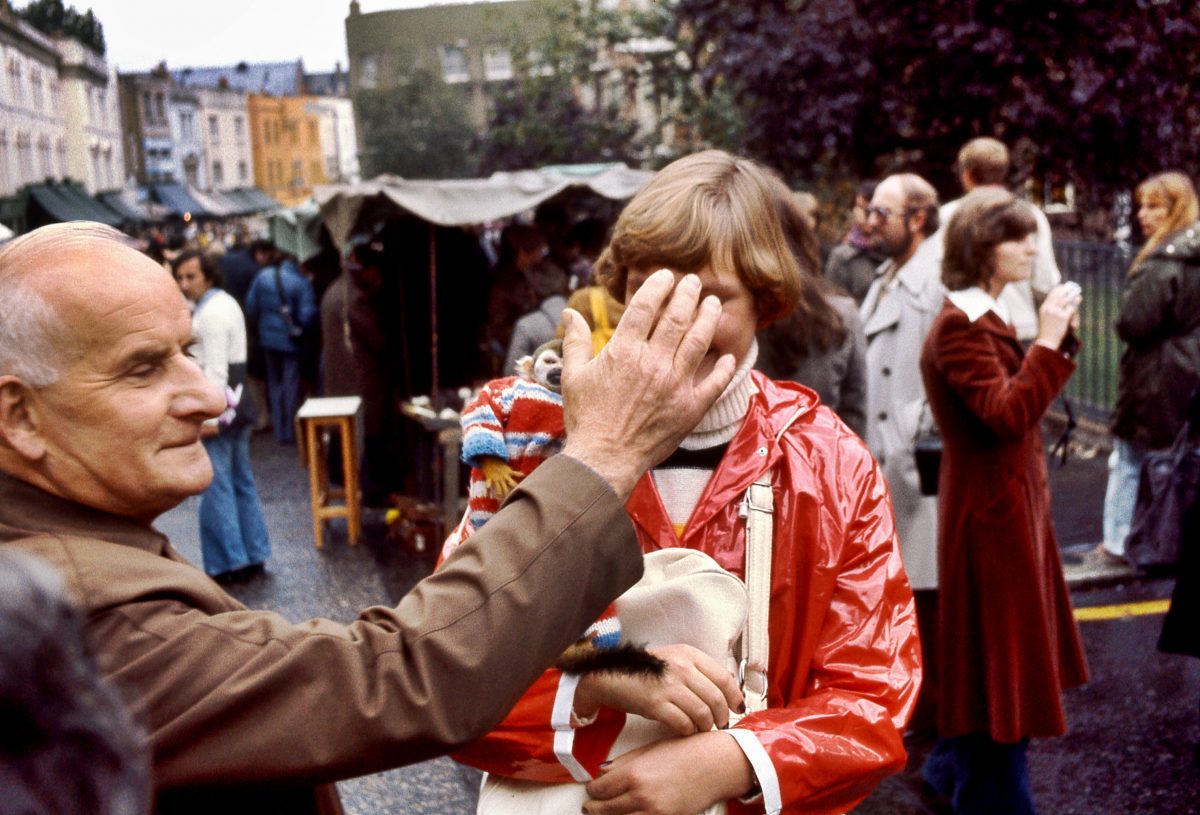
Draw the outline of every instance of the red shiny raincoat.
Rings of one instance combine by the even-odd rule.
[[[794,383],[776,382],[752,371],[757,392],[751,399],[747,417],[702,495],[681,539],[677,537],[649,474],[640,481],[626,505],[645,551],[678,545],[703,551],[737,576],[743,577],[745,529],[737,508],[747,487],[763,472],[772,469],[775,498],[770,623],[769,709],[744,717],[736,727],[752,732],[769,759],[776,778],[762,778],[764,802],[781,801],[783,812],[844,813],[868,795],[881,779],[903,768],[906,756],[901,737],[920,683],[919,646],[911,591],[902,567],[886,485],[866,446],[808,389]],[[455,756],[460,760],[498,775],[551,782],[573,780],[555,754],[552,715],[561,674],[551,669],[532,687],[497,729]],[[603,708],[597,722],[575,730],[571,757],[594,776],[622,726],[625,714]],[[763,811],[734,801],[730,812]]]

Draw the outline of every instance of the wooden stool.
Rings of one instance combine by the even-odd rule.
[[[307,399],[297,412],[298,437],[301,441],[302,462],[309,470],[313,527],[316,548],[323,548],[323,522],[330,518],[343,517],[347,519],[349,544],[356,545],[361,532],[360,503],[356,430],[355,426],[362,400],[356,396]],[[343,474],[343,488],[330,488],[326,451],[321,432],[325,427],[339,431]],[[345,503],[339,504],[330,503],[339,500]]]

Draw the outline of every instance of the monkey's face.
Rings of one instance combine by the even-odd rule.
[[[543,347],[538,353],[534,360],[533,372],[535,381],[554,392],[561,392],[562,359],[557,349]]]

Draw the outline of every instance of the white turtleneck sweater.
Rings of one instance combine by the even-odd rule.
[[[757,358],[757,344],[755,340],[747,352],[726,389],[679,447],[684,453],[682,462],[671,461],[675,456],[670,457],[651,472],[652,476],[670,520],[677,534],[681,534],[713,473],[725,446],[734,437],[741,426],[756,388],[749,374]],[[710,451],[717,454],[706,458],[702,451]]]

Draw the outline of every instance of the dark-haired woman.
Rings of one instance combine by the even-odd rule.
[[[1023,815],[1034,813],[1024,755],[1030,738],[1062,735],[1066,727],[1060,691],[1087,681],[1087,669],[1062,572],[1050,514],[1050,502],[1039,421],[1076,366],[1063,347],[1080,299],[1067,285],[1051,290],[1040,311],[1040,333],[1026,355],[996,298],[1007,284],[1029,277],[1036,252],[1034,218],[1028,206],[1000,188],[981,188],[969,194],[947,227],[942,275],[948,299],[928,334],[920,361],[928,399],[945,444],[940,475],[938,538],[940,586],[940,698],[938,708],[939,739],[925,767],[923,776],[940,793],[952,799],[955,813],[1002,812]]]
[[[759,332],[759,356],[756,367],[772,379],[800,382],[817,392],[822,403],[834,410],[845,423],[861,437],[866,432],[866,378],[865,339],[857,304],[854,299],[823,278],[814,278],[802,290],[798,303],[789,316]],[[818,252],[812,227],[801,208],[789,201],[779,209],[784,233],[803,270],[817,268]]]

